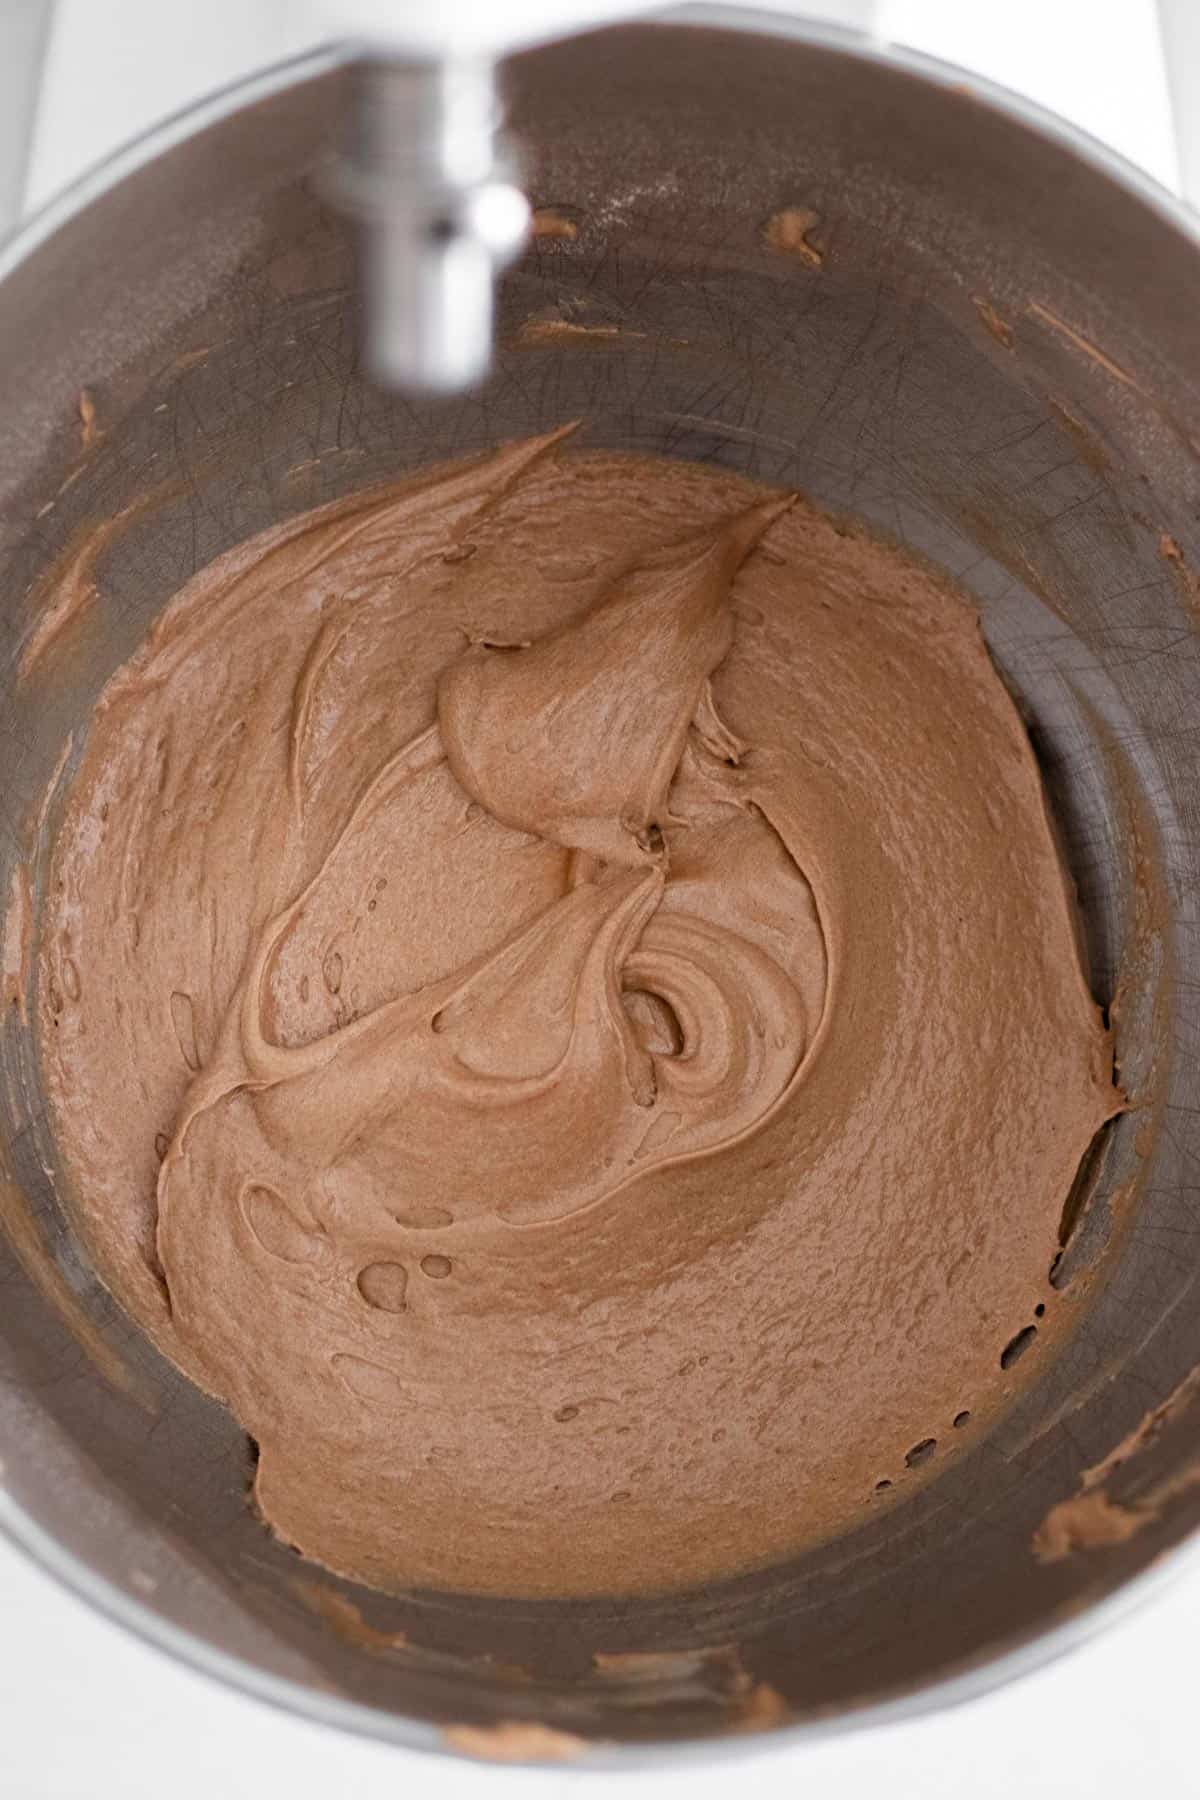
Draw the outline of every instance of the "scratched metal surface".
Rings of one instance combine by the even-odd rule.
[[[36,1046],[11,1007],[0,1029],[0,1186],[40,1231],[48,1260],[130,1376],[112,1385],[8,1250],[0,1249],[0,1449],[7,1520],[113,1611],[205,1665],[316,1714],[426,1744],[436,1720],[540,1717],[580,1734],[643,1745],[725,1733],[740,1719],[740,1668],[775,1687],[804,1721],[915,1693],[1050,1630],[1146,1567],[1199,1521],[1200,1490],[1184,1483],[1126,1544],[1043,1566],[1029,1548],[1040,1519],[1200,1361],[1199,789],[1200,557],[1200,251],[1159,208],[962,88],[791,38],[686,27],[641,27],[534,53],[512,67],[516,121],[533,148],[535,201],[576,228],[538,241],[504,286],[498,372],[480,396],[418,406],[374,392],[357,372],[353,251],[311,179],[336,114],[339,77],[319,70],[176,144],[50,234],[0,285],[0,889],[23,859],[41,882],[54,805],[39,840],[30,819],[72,732],[76,755],[91,703],[162,605],[197,566],[277,518],[402,470],[582,415],[591,442],[708,461],[803,490],[920,550],[975,591],[994,653],[1029,722],[1081,900],[1096,993],[1113,1011],[1132,1113],[1111,1128],[1076,1196],[1055,1278],[1079,1318],[1069,1344],[975,1448],[886,1515],[788,1566],[679,1598],[565,1606],[356,1596],[377,1630],[406,1632],[413,1648],[382,1653],[335,1633],[296,1598],[297,1559],[266,1536],[245,1507],[248,1448],[225,1414],[162,1364],[98,1285],[57,1194],[55,1151],[37,1095]],[[100,559],[97,597],[57,647],[52,682],[15,678],[43,576],[89,523],[108,518],[152,487],[159,491]],[[1200,1459],[1200,1413],[1181,1408],[1111,1490],[1132,1504]],[[684,1659],[650,1679],[597,1680],[590,1652],[736,1644],[740,1660]],[[783,207],[811,210],[818,263],[770,249],[763,227]],[[82,450],[79,390],[92,394],[104,438]]]

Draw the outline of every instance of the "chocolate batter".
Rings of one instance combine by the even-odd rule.
[[[777,1556],[851,1524],[968,1410],[977,1424],[1014,1389],[999,1354],[1043,1298],[1063,1203],[1093,1133],[1116,1109],[1111,1047],[1080,970],[1072,914],[1029,745],[966,602],[899,553],[839,528],[800,502],[690,465],[566,451],[560,433],[290,521],[196,575],[100,700],[56,850],[41,939],[40,1029],[64,1175],[100,1269],[169,1355],[232,1408],[261,1448],[255,1498],[276,1533],[334,1569],[371,1582],[548,1595],[692,1583]]]

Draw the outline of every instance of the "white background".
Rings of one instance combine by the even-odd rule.
[[[826,1800],[973,1800],[1129,1796],[1200,1797],[1200,1753],[1193,1743],[1200,1629],[1200,1560],[1193,1554],[1140,1610],[1065,1659],[986,1698],[926,1719],[675,1774],[616,1776],[484,1769],[406,1754],[308,1726],[184,1670],[103,1621],[0,1541],[0,1797],[4,1800],[202,1800],[321,1800],[529,1795],[604,1800],[722,1794],[731,1783],[752,1784],[762,1800],[812,1793]],[[29,203],[48,198],[83,168],[163,115],[256,66],[307,46],[314,30],[306,5],[286,0],[59,0],[29,172]],[[881,31],[1023,91],[1116,147],[1170,186],[1178,176],[1154,0],[884,0],[878,9]]]

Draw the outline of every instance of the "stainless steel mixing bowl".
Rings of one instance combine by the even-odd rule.
[[[55,1148],[38,1096],[35,1043],[10,1004],[1,1049],[4,1247],[0,1248],[0,1516],[21,1543],[122,1622],[201,1667],[310,1716],[421,1747],[439,1744],[439,1723],[535,1719],[604,1744],[590,1759],[618,1761],[719,1740],[746,1747],[746,1683],[770,1683],[798,1731],[949,1699],[1048,1655],[1133,1591],[1200,1519],[1200,1415],[1185,1379],[1200,1359],[1200,572],[1200,252],[1193,222],[1163,194],[1042,114],[915,58],[885,58],[773,18],[706,13],[578,40],[522,57],[510,69],[516,123],[533,153],[535,203],[558,219],[504,283],[499,366],[485,393],[449,404],[413,404],[372,390],[357,369],[354,256],[313,175],[333,131],[342,76],[322,60],[298,64],[202,108],[94,178],[8,249],[0,292],[0,893],[25,858],[40,884],[60,796],[100,687],[195,567],[281,516],[396,472],[583,415],[591,442],[707,461],[805,491],[915,546],[975,592],[994,653],[1029,721],[1079,891],[1097,994],[1112,1008],[1131,1111],[1107,1133],[1068,1208],[1054,1278],[1079,1316],[1071,1339],[965,1456],[840,1542],[698,1594],[566,1605],[415,1594],[392,1602],[327,1581],[318,1611],[296,1581],[319,1577],[258,1525],[246,1504],[249,1449],[229,1417],[160,1362],[100,1286],[56,1197]],[[1126,1540],[1041,1562],[1030,1548],[1040,1521],[1149,1413],[1139,1441],[1104,1477]],[[94,571],[96,594],[65,629],[52,681],[18,678],[21,645],[89,528],[123,514]],[[359,1630],[328,1592],[351,1595],[375,1633],[405,1632],[406,1649]],[[592,1650],[680,1654],[596,1670]]]

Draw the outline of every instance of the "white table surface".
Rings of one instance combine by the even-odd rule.
[[[244,1800],[332,1800],[409,1795],[436,1800],[552,1795],[702,1797],[743,1781],[766,1800],[799,1794],[868,1800],[1003,1800],[1127,1795],[1200,1796],[1200,1756],[1192,1743],[1200,1611],[1200,1552],[1175,1568],[1141,1607],[1067,1657],[1016,1684],[946,1713],[727,1764],[651,1776],[493,1770],[411,1755],[316,1728],[233,1693],[128,1637],[67,1593],[0,1540],[0,1800]],[[193,97],[310,42],[313,26],[301,0],[59,0],[30,168],[29,201],[37,204],[106,152]],[[1023,91],[1107,141],[1171,186],[1177,175],[1154,0],[880,0],[882,31]]]

